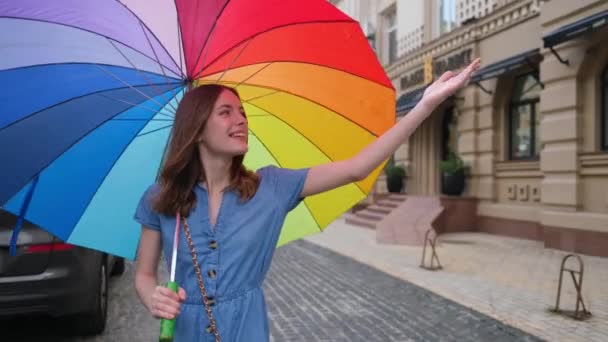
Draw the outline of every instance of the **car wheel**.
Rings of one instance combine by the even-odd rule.
[[[94,307],[88,313],[75,318],[75,326],[79,335],[98,335],[104,332],[107,316],[108,290],[108,275],[107,262],[103,261],[98,272],[98,285],[95,297]]]
[[[125,262],[124,258],[117,257],[116,259],[112,269],[111,275],[114,276],[121,275],[124,273],[125,269]]]

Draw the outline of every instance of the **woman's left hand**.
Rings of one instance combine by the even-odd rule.
[[[466,85],[469,81],[473,72],[479,69],[481,59],[477,58],[470,63],[467,67],[457,74],[451,71],[447,71],[438,79],[429,86],[427,87],[421,100],[425,107],[429,108],[431,111],[453,94]]]

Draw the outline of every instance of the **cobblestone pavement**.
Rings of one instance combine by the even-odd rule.
[[[305,241],[300,241],[279,249],[276,253],[265,287],[273,342],[315,341],[536,341],[534,337],[402,280]],[[64,323],[47,320],[23,320],[11,323],[10,329],[3,328],[3,332],[9,331],[18,333],[9,334],[3,341],[121,342],[156,341],[158,337],[158,322],[150,317],[137,300],[132,284],[133,278],[133,264],[127,263],[126,273],[121,278],[113,278],[110,285],[109,321],[105,335],[93,338],[76,338],[62,337],[62,332],[70,329]]]
[[[538,339],[409,283],[315,245],[302,241],[279,250],[273,263],[272,274],[267,281],[266,290],[274,341],[468,341],[532,341]]]
[[[439,236],[437,252],[444,270],[431,272],[419,268],[422,247],[412,246],[377,244],[375,230],[348,225],[342,220],[337,220],[322,233],[311,236],[305,240],[312,242],[438,294],[451,300],[549,341],[583,341],[608,342],[608,258],[581,256],[584,261],[583,297],[587,308],[592,314],[591,319],[581,322],[549,312],[555,305],[561,261],[567,252],[544,248],[542,242],[478,233],[458,233]],[[576,294],[570,274],[565,273],[560,308],[567,310],[574,310]],[[568,262],[567,267],[578,268]]]

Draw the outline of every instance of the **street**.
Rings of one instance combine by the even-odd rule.
[[[388,275],[370,267],[305,241],[300,241],[278,249],[265,285],[273,341],[502,341],[538,341],[534,337],[416,286]],[[69,328],[64,322],[46,319],[23,319],[8,323],[9,327],[3,327],[4,341],[122,342],[157,341],[159,323],[148,314],[136,297],[133,286],[133,263],[127,263],[125,274],[118,278],[112,278],[110,284],[109,318],[105,334],[94,338],[81,338],[65,336]]]

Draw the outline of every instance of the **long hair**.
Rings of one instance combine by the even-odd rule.
[[[200,158],[198,143],[199,139],[217,100],[222,91],[229,90],[239,97],[238,93],[235,89],[215,84],[200,86],[186,92],[176,111],[172,132],[166,157],[159,178],[160,191],[154,202],[154,209],[159,213],[170,216],[175,215],[179,209],[182,216],[188,217],[196,202],[194,188],[198,182],[206,179]],[[244,155],[233,157],[230,173],[231,180],[228,189],[233,189],[237,191],[241,200],[246,201],[253,197],[259,185],[259,178],[257,174],[246,169],[243,163]]]

